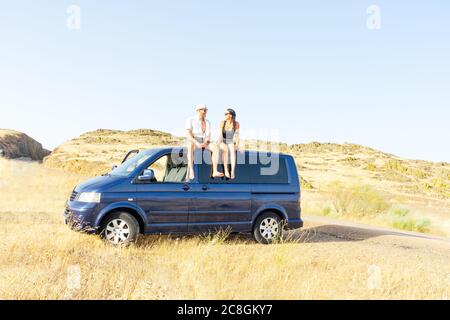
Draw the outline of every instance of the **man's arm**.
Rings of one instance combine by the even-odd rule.
[[[187,138],[189,142],[193,142],[195,143],[196,141],[192,133],[192,130],[188,129],[184,130],[186,131],[186,138]]]
[[[186,121],[185,130],[185,134],[187,139],[190,143],[194,143],[194,144],[197,148],[201,148],[202,146],[202,144],[198,143],[196,139],[194,137],[192,131],[193,130],[192,123],[192,119],[190,118]]]
[[[192,120],[193,119],[189,118],[186,120],[185,127],[185,132],[186,138],[187,138],[189,142],[193,142],[195,143],[196,141],[192,133],[193,128],[192,125]]]

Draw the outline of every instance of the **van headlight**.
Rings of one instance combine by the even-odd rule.
[[[78,202],[93,203],[100,203],[101,195],[101,193],[91,192],[83,192],[81,193],[80,193],[77,199]]]

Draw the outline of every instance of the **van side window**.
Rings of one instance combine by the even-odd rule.
[[[185,157],[180,158],[176,160],[172,158],[172,154],[168,154],[163,156],[149,165],[147,169],[151,169],[154,171],[156,180],[155,182],[164,183],[170,183],[168,182],[177,183],[181,183],[186,181],[187,167],[187,161]]]
[[[148,169],[152,169],[154,171],[156,180],[158,182],[162,182],[164,179],[165,174],[167,165],[168,157],[169,156],[163,156],[151,164],[148,168]]]
[[[203,184],[214,183],[232,183],[247,184],[251,183],[251,178],[250,174],[249,165],[241,164],[236,165],[236,175],[234,180],[230,180],[225,178],[212,178],[211,165],[202,163],[199,167],[199,182]],[[224,172],[223,165],[219,165],[219,171]]]
[[[284,157],[280,157],[278,162],[273,163],[274,168],[271,168],[271,164],[265,165],[257,164],[259,165],[253,165],[252,179],[252,183],[273,184],[285,184],[289,183],[289,179],[287,169],[286,160]],[[269,174],[265,174],[265,172],[269,172]],[[277,165],[277,167],[274,166]]]
[[[199,182],[203,184],[213,183],[238,184],[285,184],[289,183],[289,179],[287,170],[286,159],[280,156],[277,167],[272,170],[272,174],[264,174],[269,170],[272,164],[265,165],[260,163],[254,164],[244,163],[246,164],[237,164],[236,169],[236,177],[233,181],[225,178],[212,178],[211,165],[203,163],[199,166]],[[219,171],[223,171],[223,166],[219,164]]]

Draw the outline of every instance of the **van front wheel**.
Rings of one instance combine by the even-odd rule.
[[[132,243],[136,241],[139,234],[139,225],[135,218],[131,215],[127,213],[123,212],[117,212],[109,215],[103,225],[103,229],[101,235],[107,242],[116,246],[122,245],[126,245]]]
[[[253,231],[253,235],[256,241],[262,244],[270,244],[277,240],[281,238],[283,234],[283,225],[282,221],[278,215],[272,212],[267,212],[258,217],[254,226]]]

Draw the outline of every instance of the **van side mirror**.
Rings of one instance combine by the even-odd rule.
[[[155,179],[155,175],[153,170],[151,169],[145,169],[142,175],[138,176],[138,180],[143,182],[147,182],[152,181]]]

